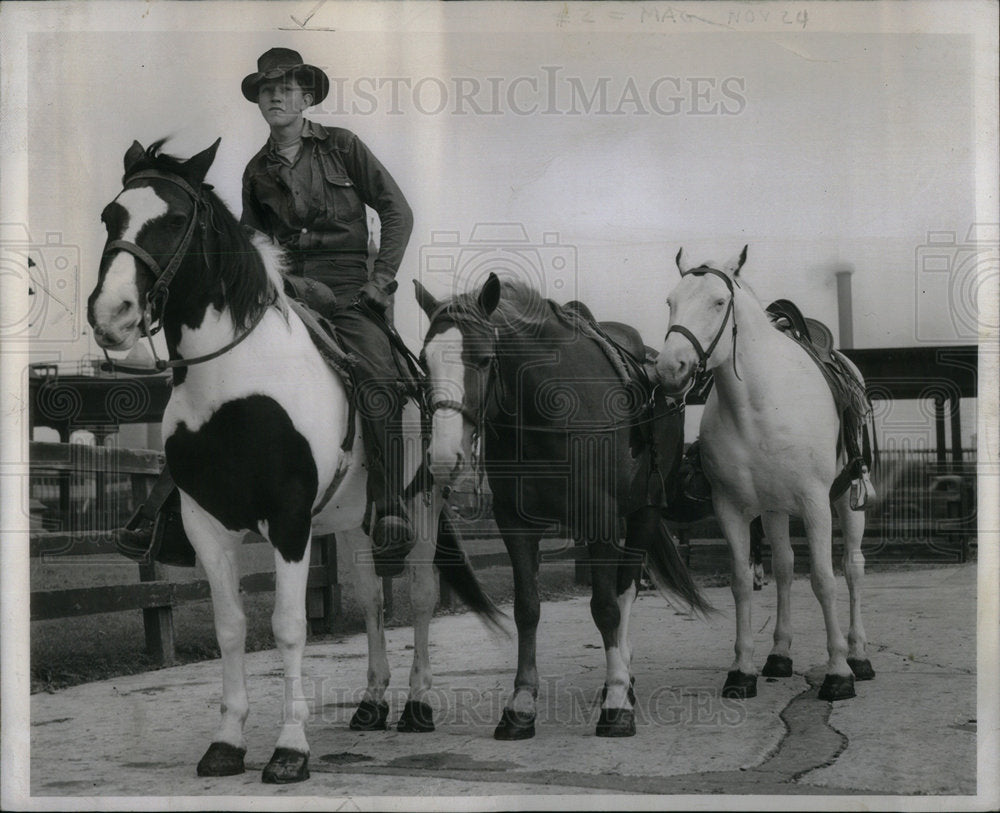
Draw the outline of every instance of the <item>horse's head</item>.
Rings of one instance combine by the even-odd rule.
[[[432,413],[432,432],[429,453],[432,472],[439,483],[446,484],[455,480],[472,461],[473,436],[481,427],[495,375],[497,335],[489,319],[500,301],[501,285],[496,275],[492,274],[478,293],[460,295],[440,303],[415,279],[416,299],[430,320],[422,352],[429,373],[430,401]]]
[[[135,141],[124,156],[125,171],[122,190],[100,215],[107,231],[107,238],[100,262],[98,281],[88,300],[88,318],[98,345],[106,349],[129,350],[149,326],[162,318],[170,281],[183,266],[197,232],[205,226],[206,209],[204,201],[203,181],[213,161],[219,144],[218,140],[210,147],[184,162],[159,153],[160,141],[145,149]]]
[[[677,254],[676,261],[682,279],[668,297],[669,323],[664,345],[656,361],[656,372],[662,386],[671,394],[683,393],[693,383],[694,377],[704,369],[712,369],[730,357],[733,351],[731,326],[735,325],[734,305],[737,277],[746,259],[747,249],[746,245],[739,255],[720,267],[704,264],[695,267],[684,264],[682,248]]]

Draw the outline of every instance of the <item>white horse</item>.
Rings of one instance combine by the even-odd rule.
[[[714,511],[730,547],[737,627],[735,659],[723,690],[724,696],[753,697],[756,693],[751,616],[752,577],[748,522],[760,513],[770,546],[779,599],[772,649],[762,674],[776,677],[792,675],[790,587],[794,571],[788,527],[789,514],[803,518],[810,550],[812,588],[822,607],[827,635],[828,663],[819,698],[831,700],[855,697],[854,681],[875,676],[865,651],[866,637],[861,616],[864,514],[851,508],[850,493],[831,494],[832,484],[847,464],[860,465],[845,458],[840,415],[831,390],[817,363],[796,340],[775,328],[764,309],[737,276],[746,258],[746,249],[723,267],[682,265],[682,251],[676,257],[682,279],[668,297],[669,329],[656,365],[657,374],[668,393],[683,394],[701,371],[711,370],[715,385],[707,400],[700,428],[703,466],[712,486]],[[839,516],[844,540],[843,566],[850,593],[850,627],[846,641],[837,621],[832,553],[831,498]],[[859,382],[861,374],[847,362]]]
[[[306,595],[312,533],[336,532],[354,564],[354,589],[365,613],[369,645],[368,686],[351,728],[384,728],[389,671],[383,630],[381,583],[374,571],[371,542],[361,529],[367,508],[365,455],[358,426],[352,424],[347,391],[340,377],[331,370],[283,293],[279,255],[267,241],[252,241],[204,180],[219,141],[185,162],[159,153],[160,142],[145,150],[136,142],[126,153],[123,189],[101,214],[108,236],[87,313],[97,341],[106,350],[127,350],[157,325],[162,326],[171,359],[158,365],[173,368],[173,390],[162,422],[167,463],[180,490],[183,525],[210,582],[223,674],[222,721],[198,767],[199,776],[242,774],[246,747],[243,730],[249,710],[244,663],[246,624],[240,592],[239,549],[247,530],[257,531],[273,544],[276,573],[273,633],[284,662],[285,685],[282,724],[273,756],[263,771],[262,781],[282,783],[307,779],[309,749],[305,729],[310,710],[303,690],[301,665],[306,637]],[[467,603],[479,587],[468,588],[468,564],[445,527],[434,545],[442,499],[427,482],[409,490],[408,508],[418,539],[408,558],[415,642],[409,696],[400,725],[403,730],[432,730],[431,709],[424,701],[431,684],[427,629],[439,595],[433,564],[436,557]],[[417,418],[406,444],[407,483],[417,474],[423,456]]]

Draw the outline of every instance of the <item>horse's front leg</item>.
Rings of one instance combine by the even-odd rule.
[[[221,654],[223,683],[220,724],[211,744],[197,765],[198,776],[228,776],[243,773],[246,748],[243,731],[249,711],[244,659],[245,655],[246,622],[240,590],[239,548],[244,534],[231,532],[182,492],[181,505],[184,528],[204,569],[210,586],[216,635]]]
[[[432,672],[429,648],[429,628],[439,597],[439,587],[436,570],[433,563],[441,509],[438,489],[434,489],[428,501],[422,493],[412,502],[409,512],[415,529],[416,543],[407,560],[409,577],[414,644],[414,656],[409,678],[409,696],[397,726],[401,732],[426,733],[434,730],[433,711],[425,699],[432,686]]]
[[[276,547],[274,555],[276,572],[275,603],[272,619],[272,627],[276,645],[282,657],[284,669],[284,686],[282,726],[274,753],[262,772],[262,782],[281,784],[302,781],[309,778],[308,758],[309,750],[305,732],[305,725],[309,716],[309,707],[303,692],[301,667],[307,634],[306,607],[306,591],[310,560],[311,537],[307,542],[302,558],[297,561],[286,561]]]
[[[861,616],[861,601],[865,570],[865,559],[862,549],[865,521],[864,512],[852,510],[850,506],[850,491],[848,490],[834,502],[839,517],[843,540],[843,568],[849,591],[850,615],[850,625],[848,635],[848,653],[847,662],[857,680],[871,680],[876,676],[866,652],[867,639]]]
[[[855,696],[853,675],[847,663],[847,642],[840,629],[836,609],[836,585],[832,562],[832,519],[829,500],[826,494],[819,492],[804,505],[803,516],[811,556],[811,582],[813,590],[822,608],[827,635],[828,659],[825,678],[817,696],[823,700],[849,699]]]
[[[637,593],[637,582],[641,566],[641,558],[631,557],[632,561],[622,560],[622,549],[611,542],[590,542],[588,548],[591,564],[592,586],[591,611],[594,622],[601,634],[606,656],[606,673],[601,710],[596,729],[597,736],[606,737],[635,736],[634,698],[630,670],[631,655],[628,627],[632,606]]]
[[[499,740],[519,740],[533,737],[535,733],[536,703],[539,682],[536,661],[536,639],[540,613],[540,604],[537,585],[540,531],[533,530],[521,532],[500,528],[512,563],[515,596],[514,601],[514,614],[518,637],[518,661],[514,690],[505,707],[493,736]]]
[[[372,556],[372,544],[370,538],[358,527],[346,532],[338,533],[338,541],[345,545],[353,572],[355,597],[364,614],[368,648],[367,686],[364,695],[349,724],[350,730],[361,731],[386,730],[389,704],[384,700],[390,677],[390,671],[387,657],[384,624],[382,582],[375,572]]]
[[[790,677],[793,673],[793,664],[790,652],[792,637],[791,594],[794,566],[794,555],[789,536],[788,523],[788,515],[774,512],[765,512],[762,518],[765,536],[770,540],[772,555],[772,570],[775,576],[777,592],[777,610],[773,638],[773,646],[761,674],[767,677]]]
[[[735,603],[736,615],[736,626],[735,659],[726,679],[722,693],[723,697],[748,698],[756,696],[756,671],[753,661],[753,634],[751,626],[752,570],[749,557],[750,543],[749,525],[742,511],[727,500],[715,494],[713,501],[716,517],[729,545],[731,556],[731,588]]]

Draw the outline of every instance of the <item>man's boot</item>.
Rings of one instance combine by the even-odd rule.
[[[115,529],[111,534],[119,553],[141,564],[148,564],[153,561],[174,566],[193,567],[196,559],[195,552],[184,530],[180,512],[180,495],[168,470],[165,468],[145,501],[136,511],[124,528]]]
[[[371,533],[375,571],[379,577],[401,575],[405,566],[405,558],[415,543],[412,525],[401,498],[404,487],[404,447],[400,415],[394,419],[367,419],[362,421],[366,454],[369,468],[368,487],[370,501],[375,503],[375,519]]]

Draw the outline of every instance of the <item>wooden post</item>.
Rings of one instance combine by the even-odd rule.
[[[162,666],[170,666],[175,664],[175,646],[172,613],[172,606],[165,606],[142,609],[147,653],[155,656]],[[163,579],[162,567],[154,562],[139,565],[140,582],[157,581]]]
[[[575,563],[574,567],[575,575],[575,583],[578,585],[587,586],[591,584],[591,577],[590,562],[586,545],[585,543],[577,543],[574,547],[574,551]]]
[[[683,559],[685,566],[690,569],[691,563],[691,544],[689,530],[686,526],[678,529],[677,535],[679,551]]]
[[[450,611],[453,607],[453,592],[441,573],[439,571],[439,608]]]
[[[392,618],[394,610],[393,591],[393,578],[389,576],[382,577],[383,603],[384,618],[386,621]]]
[[[946,435],[945,424],[945,410],[944,397],[941,395],[935,395],[934,400],[935,427],[936,433],[936,459],[939,464],[945,464],[947,460]],[[940,467],[943,471],[944,466]]]
[[[312,550],[312,561],[324,567],[324,584],[320,587],[308,590],[307,606],[311,632],[317,634],[333,632],[336,619],[341,614],[341,595],[338,578],[337,549],[336,534],[314,536]]]
[[[962,437],[960,410],[960,397],[953,393],[950,397],[951,439],[952,446],[951,453],[951,459],[954,464],[961,464],[963,460]]]

